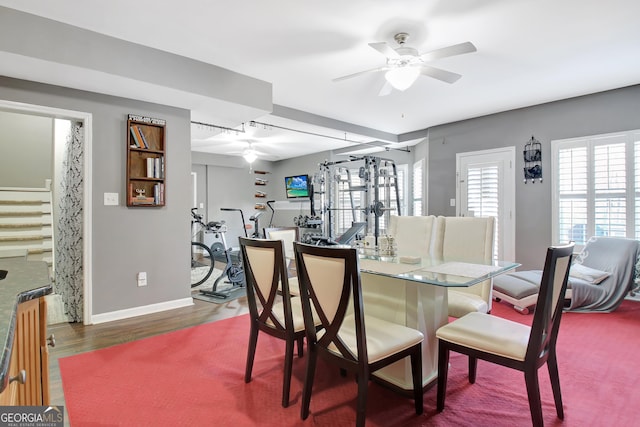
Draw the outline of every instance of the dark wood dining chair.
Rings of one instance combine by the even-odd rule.
[[[358,259],[355,248],[323,247],[294,242],[304,319],[306,327],[308,352],[302,399],[301,418],[306,419],[309,414],[311,396],[318,356],[337,366],[343,372],[355,373],[358,386],[356,426],[365,425],[368,384],[371,374],[381,368],[406,357],[410,357],[413,383],[413,395],[416,414],[423,413],[422,362],[422,348],[423,334],[415,329],[365,315],[362,296]],[[320,319],[323,331],[317,332],[314,316]]]
[[[564,415],[556,354],[556,341],[563,309],[563,297],[565,293],[574,244],[570,244],[548,248],[536,307],[531,327],[484,313],[472,312],[438,329],[436,333],[438,340],[438,372],[437,411],[444,410],[450,350],[468,355],[469,383],[475,383],[478,358],[497,364],[522,371],[524,374],[532,421],[534,426],[543,426],[543,419],[537,370],[546,363],[549,373],[558,418],[563,419]]]
[[[284,244],[282,240],[268,240],[252,239],[240,237],[239,239],[247,286],[247,296],[250,314],[250,334],[245,375],[245,382],[249,383],[251,378],[259,331],[286,341],[282,402],[282,407],[287,407],[289,403],[290,385],[293,361],[294,344],[297,343],[299,357],[303,356],[303,342],[305,334],[305,329],[300,299],[291,297],[289,289],[286,264],[284,253]]]

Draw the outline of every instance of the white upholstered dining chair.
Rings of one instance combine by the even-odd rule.
[[[259,331],[286,341],[282,398],[282,406],[287,407],[289,403],[290,386],[293,362],[294,343],[297,344],[299,357],[303,356],[303,342],[305,334],[305,330],[300,298],[291,298],[286,270],[283,240],[275,240],[251,239],[240,237],[239,239],[247,286],[247,297],[250,314],[250,332],[245,374],[245,383],[251,382],[253,366]]]
[[[437,411],[444,411],[450,351],[468,355],[469,383],[475,384],[478,358],[483,360],[521,371],[524,375],[533,426],[543,426],[543,419],[538,376],[538,369],[546,363],[548,370],[558,418],[563,419],[564,415],[556,353],[556,344],[563,308],[563,300],[566,289],[574,244],[570,244],[548,248],[533,320],[531,327],[523,324],[488,314],[473,312],[451,322],[437,330],[436,335],[438,339],[438,370]]]
[[[282,240],[284,244],[284,254],[287,261],[287,271],[289,279],[289,286],[291,295],[299,295],[299,288],[297,278],[295,259],[293,243],[300,240],[299,237],[299,227],[270,227],[268,228],[264,228],[264,235],[266,239],[275,240]]]
[[[403,256],[428,257],[432,254],[433,247],[434,227],[436,220],[436,216],[398,216],[392,215],[390,219],[388,232],[390,236],[394,237],[397,249],[397,256]]]
[[[424,337],[420,331],[365,314],[366,308],[363,303],[358,259],[356,248],[326,247],[294,243],[299,273],[299,279],[308,350],[306,371],[302,396],[301,418],[306,419],[309,414],[311,397],[318,357],[344,371],[354,373],[358,382],[356,426],[361,427],[365,425],[368,385],[372,373],[397,361],[410,357],[413,386],[413,395],[416,414],[423,413],[422,364],[422,344]],[[320,319],[322,330],[316,327],[315,319]]]
[[[473,263],[488,263],[492,261],[494,249],[494,237],[495,217],[445,217],[441,216],[436,219],[434,255],[445,260],[449,260]],[[448,294],[449,303],[448,308],[449,316],[460,317],[471,312],[489,313],[491,309],[492,297],[492,281],[488,280],[467,288],[461,288],[449,289]]]

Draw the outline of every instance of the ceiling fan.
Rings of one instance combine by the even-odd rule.
[[[470,41],[434,50],[420,54],[417,49],[405,45],[409,37],[409,33],[398,33],[393,37],[400,47],[391,48],[386,42],[368,43],[371,47],[386,56],[387,61],[385,66],[370,69],[340,77],[333,80],[335,82],[341,81],[369,73],[385,71],[385,83],[378,96],[383,96],[389,94],[393,88],[403,91],[409,88],[416,80],[420,74],[434,78],[450,84],[455,82],[463,76],[458,74],[428,65],[427,63],[434,60],[452,56],[475,52],[476,48]]]
[[[238,148],[234,151],[233,149],[225,153],[231,155],[241,155],[248,163],[252,163],[259,158],[267,158],[270,156],[268,154],[262,151],[256,149],[256,145],[261,145],[260,141],[249,139],[243,139],[237,140],[234,145]]]

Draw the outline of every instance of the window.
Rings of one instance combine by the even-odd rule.
[[[572,240],[578,245],[584,245],[591,236],[608,236],[640,238],[640,130],[626,132],[552,141],[553,205],[553,242],[558,243]]]
[[[423,215],[423,180],[424,160],[422,159],[413,164],[413,209],[412,214],[415,216],[419,216]]]

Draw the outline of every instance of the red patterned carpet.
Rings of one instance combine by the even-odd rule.
[[[305,359],[295,358],[291,392],[292,401],[288,409],[280,406],[284,343],[260,334],[252,383],[243,382],[248,332],[248,316],[244,315],[59,360],[70,425],[78,426],[354,426],[356,387],[353,378],[342,378],[337,370],[320,364],[311,404],[311,415],[304,423],[299,417],[301,393]],[[565,412],[564,423],[557,419],[546,367],[539,370],[545,424],[549,426],[635,426],[640,415],[640,388],[637,383],[640,352],[640,302],[625,301],[616,312],[608,314],[567,313],[563,316],[558,343],[558,357]],[[476,385],[468,384],[466,358],[452,353],[445,412],[435,412],[435,387],[425,393],[425,413],[419,417],[415,415],[412,402],[374,383],[370,384],[367,426],[528,426],[530,419],[523,375],[519,372],[479,361]],[[505,305],[494,304],[493,314],[526,323],[533,317],[520,315]]]

